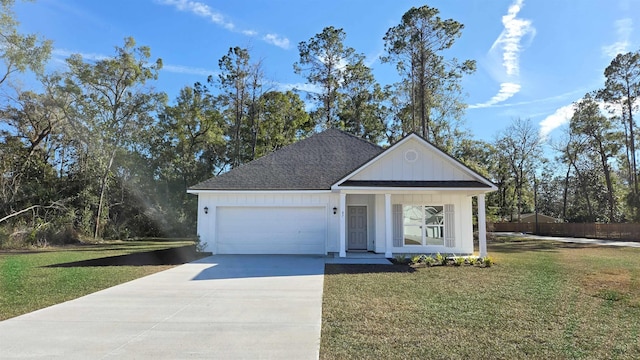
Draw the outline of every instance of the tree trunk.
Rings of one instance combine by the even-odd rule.
[[[614,198],[612,182],[611,177],[609,166],[608,166],[606,153],[603,146],[602,141],[598,141],[599,151],[607,188],[608,193],[609,207],[609,211],[610,215],[609,222],[614,222],[615,220],[614,213],[615,215],[615,202]]]
[[[562,219],[566,221],[566,216],[567,200],[568,194],[569,180],[571,165],[569,165],[567,169],[567,170],[564,183],[563,198],[563,202]]]
[[[100,226],[100,219],[104,204],[104,200],[108,178],[109,173],[115,158],[116,150],[115,148],[112,152],[108,162],[107,168],[106,168],[102,178],[101,186],[100,195],[97,213],[95,225],[94,240],[98,238]]]

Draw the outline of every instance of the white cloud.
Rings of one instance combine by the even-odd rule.
[[[602,47],[602,51],[603,55],[609,58],[612,58],[619,54],[628,52],[631,45],[629,39],[632,33],[633,29],[633,22],[631,18],[626,18],[615,21],[614,25],[616,30],[617,41],[612,44]]]
[[[225,16],[219,12],[213,9],[209,6],[201,2],[185,0],[157,0],[160,4],[173,6],[180,11],[189,12],[201,17],[206,18],[210,21],[223,27],[229,30],[234,30],[235,26],[231,21],[226,20]]]
[[[279,36],[279,35],[269,33],[271,34],[266,34],[263,38],[264,41],[268,43],[279,47],[284,49],[288,49],[290,45],[290,42],[288,38]]]
[[[520,43],[522,38],[527,35],[535,36],[535,30],[530,20],[520,19],[516,17],[523,5],[523,0],[517,0],[509,7],[507,15],[502,16],[502,21],[504,29],[491,47],[491,51],[500,46],[503,51],[503,65],[508,76],[515,76],[519,75],[519,55],[522,50]]]
[[[158,4],[172,6],[181,11],[188,12],[200,17],[206,18],[213,23],[219,25],[228,30],[236,33],[240,33],[246,36],[252,37],[256,37],[260,36],[260,33],[251,29],[238,29],[232,21],[227,19],[225,15],[219,12],[202,2],[187,0],[156,0]],[[285,49],[289,49],[290,43],[289,39],[273,33],[269,33],[261,37],[261,40],[269,44]]]
[[[570,104],[559,108],[552,114],[548,116],[539,123],[540,129],[539,133],[542,139],[546,139],[551,132],[555,129],[569,122],[574,112],[574,105]]]
[[[75,54],[79,55],[84,59],[93,61],[97,61],[104,60],[110,57],[102,54],[92,53],[87,53],[72,51],[65,49],[55,49],[54,49],[51,54],[57,57],[62,57],[66,58],[71,56]]]
[[[521,86],[516,83],[505,82],[505,83],[500,84],[500,88],[499,92],[495,95],[488,101],[480,104],[470,105],[469,108],[484,108],[492,106],[504,101],[505,101],[520,91]]]
[[[322,92],[322,89],[318,86],[313,84],[303,83],[281,83],[276,85],[280,91],[285,91],[290,90],[299,91],[309,93],[318,94]]]
[[[180,65],[170,65],[164,64],[161,70],[174,73],[183,74],[195,75],[206,76],[212,75],[217,73],[216,71],[195,67],[184,66]]]
[[[504,28],[491,47],[490,52],[502,50],[502,65],[504,69],[506,81],[501,82],[499,92],[486,102],[473,105],[469,108],[483,108],[492,106],[505,101],[519,92],[521,88],[519,81],[520,66],[519,59],[520,53],[523,49],[521,42],[524,37],[528,35],[532,38],[535,36],[535,30],[530,20],[516,18],[523,5],[523,0],[516,0],[510,6],[506,15],[502,16],[502,21]]]

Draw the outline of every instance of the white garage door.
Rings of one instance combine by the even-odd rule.
[[[326,208],[322,207],[217,207],[217,252],[221,254],[324,254],[327,230]]]

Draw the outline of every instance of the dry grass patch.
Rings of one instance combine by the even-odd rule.
[[[640,249],[616,249],[547,242],[518,240],[513,242],[502,239],[490,245],[489,249],[497,264],[490,268],[464,267],[441,267],[414,269],[392,266],[393,272],[386,271],[384,266],[361,268],[357,266],[327,266],[323,304],[323,321],[321,347],[321,359],[351,359],[374,358],[396,359],[419,358],[439,359],[462,358],[602,358],[635,359],[640,357],[640,307],[636,305],[639,294]],[[616,291],[623,295],[621,300],[605,299],[598,291]]]

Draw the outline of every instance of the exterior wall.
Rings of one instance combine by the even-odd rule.
[[[393,149],[355,175],[349,179],[354,180],[424,180],[428,181],[465,180],[477,180],[464,171],[453,163],[451,159],[445,157],[430,149],[423,143],[415,139],[409,139],[404,143]],[[414,162],[406,159],[405,154],[412,149],[418,155]]]
[[[268,207],[325,206],[327,213],[327,229],[326,252],[335,252],[339,251],[339,221],[340,209],[333,215],[333,208],[339,206],[339,197],[338,193],[320,192],[274,192],[270,193],[238,192],[221,193],[209,192],[200,192],[198,196],[198,210],[197,231],[202,243],[207,243],[206,251],[216,252],[216,213],[217,207],[226,206],[248,206],[252,207],[261,206]],[[204,207],[208,207],[208,213],[204,214]]]
[[[355,205],[366,206],[367,208],[367,250],[373,251],[375,246],[376,240],[376,227],[375,204],[375,199],[374,195],[368,194],[348,194],[346,198],[346,203],[347,207]],[[348,245],[348,238],[347,243]]]

